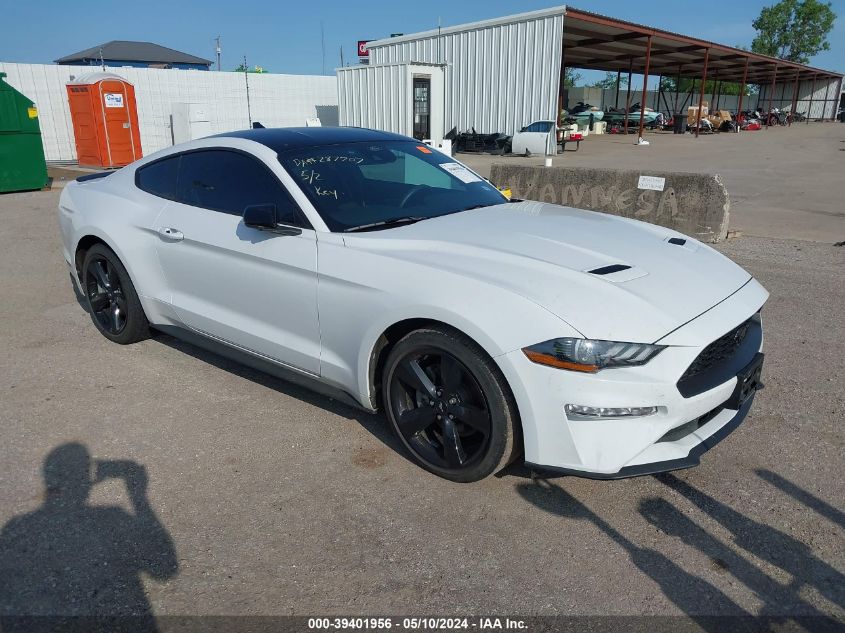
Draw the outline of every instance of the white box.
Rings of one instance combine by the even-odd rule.
[[[200,103],[173,103],[171,120],[172,130],[172,138],[174,145],[191,140],[202,138],[212,134],[208,105]]]

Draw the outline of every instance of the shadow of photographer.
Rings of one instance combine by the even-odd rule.
[[[526,500],[544,511],[569,519],[590,521],[616,543],[624,549],[636,567],[659,585],[664,595],[678,608],[686,614],[705,631],[721,632],[725,631],[725,622],[719,620],[719,616],[747,616],[751,615],[719,589],[705,580],[688,572],[662,553],[654,549],[640,546],[634,542],[559,486],[546,480],[539,479],[532,483],[522,483],[517,486],[518,493]]]
[[[0,628],[3,632],[43,630],[110,630],[156,631],[157,627],[141,579],[142,573],[159,580],[174,577],[179,569],[173,541],[155,514],[146,497],[147,475],[143,466],[130,460],[93,462],[86,447],[78,443],[67,443],[54,448],[45,459],[43,469],[45,488],[43,505],[32,512],[11,518],[0,533]],[[87,502],[93,484],[113,478],[123,480],[133,509],[132,514],[117,506],[93,506]]]
[[[589,521],[626,551],[634,566],[656,583],[668,600],[690,618],[695,625],[706,631],[720,632],[727,630],[770,631],[778,630],[841,631],[841,622],[808,601],[802,594],[803,588],[813,589],[836,605],[842,606],[845,580],[838,571],[816,557],[808,546],[771,526],[754,521],[668,472],[655,477],[724,527],[733,535],[735,545],[747,553],[778,567],[790,575],[788,584],[772,577],[729,545],[720,541],[667,500],[656,496],[645,499],[639,504],[639,513],[652,525],[708,556],[716,569],[729,574],[753,592],[761,604],[759,612],[750,613],[712,583],[684,569],[657,549],[641,546],[555,483],[542,479],[519,484],[517,490],[521,497],[538,508],[566,519]],[[841,518],[823,502],[773,474],[761,471],[760,476],[833,519]],[[663,622],[651,622],[648,626],[673,628],[684,623],[668,620]]]
[[[736,576],[759,595],[764,604],[763,611],[782,613],[786,610],[794,610],[803,614],[822,616],[819,612],[799,596],[803,588],[811,588],[841,609],[845,609],[845,576],[833,567],[816,556],[811,547],[777,528],[757,521],[712,497],[671,473],[654,476],[659,481],[689,501],[731,533],[735,545],[757,558],[787,573],[791,577],[788,584],[780,585],[738,557],[732,558],[738,567],[733,570]],[[663,530],[681,537],[689,544],[704,552],[728,556],[727,548],[719,544],[700,529],[694,529],[688,520],[683,520],[678,512],[657,511],[654,500],[648,500],[640,507],[645,517]],[[785,487],[786,481],[765,471],[763,478],[780,484]],[[796,491],[785,488],[794,495]]]

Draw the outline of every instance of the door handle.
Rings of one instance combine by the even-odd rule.
[[[168,227],[162,227],[158,229],[159,235],[164,239],[170,241],[180,241],[184,239],[184,234],[180,231],[174,228]]]

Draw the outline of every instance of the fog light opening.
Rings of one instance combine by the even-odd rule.
[[[645,417],[653,415],[658,412],[658,406],[638,407],[596,407],[573,404],[566,404],[564,410],[567,418],[575,420],[580,419],[603,419]]]

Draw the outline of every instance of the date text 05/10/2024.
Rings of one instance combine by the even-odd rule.
[[[317,617],[308,619],[308,630],[389,630],[393,629],[402,630],[496,630],[523,630],[527,628],[527,624],[523,620],[497,617],[479,617],[473,618],[459,617],[455,618],[437,617],[404,617],[400,618],[382,617]]]

